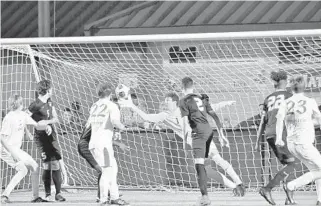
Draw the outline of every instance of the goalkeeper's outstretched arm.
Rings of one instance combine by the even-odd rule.
[[[143,111],[135,105],[133,104],[129,104],[131,105],[127,105],[135,112],[145,121],[149,122],[158,123],[164,121],[167,117],[167,113],[163,112],[156,114],[148,114]]]

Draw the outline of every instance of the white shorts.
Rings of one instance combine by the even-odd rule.
[[[313,144],[296,144],[289,142],[288,144],[288,148],[291,153],[297,158],[311,171],[320,171],[321,169],[321,155],[320,153]]]
[[[35,160],[26,152],[20,149],[16,149],[15,152],[16,154],[20,159],[26,166],[31,166],[31,167],[37,164]],[[9,152],[2,148],[1,151],[1,159],[5,162],[10,166],[14,168],[15,168],[18,162],[19,161],[15,160]]]
[[[100,167],[110,167],[114,166],[114,165],[116,161],[114,157],[114,153],[113,148],[108,148],[104,147],[106,148],[95,148],[90,150],[94,158]]]

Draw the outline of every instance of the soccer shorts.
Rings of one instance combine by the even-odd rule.
[[[16,152],[17,156],[19,156],[20,160],[27,166],[32,166],[37,164],[35,160],[26,152],[20,149],[18,149],[14,152]],[[19,161],[15,160],[9,152],[2,148],[1,155],[1,159],[9,165],[10,167],[15,168],[18,162]]]
[[[217,151],[216,145],[211,143],[213,139],[213,132],[211,132],[211,133],[199,135],[195,133],[192,133],[192,143],[193,155],[195,159],[198,158],[207,158],[209,154],[210,150],[210,147],[214,146],[216,147],[211,149],[212,152],[215,148]]]
[[[295,161],[295,159],[288,149],[287,145],[286,145],[282,147],[278,147],[275,145],[276,137],[275,136],[267,138],[267,141],[270,147],[273,151],[275,155],[280,162],[280,163],[284,165]]]
[[[85,140],[81,139],[78,144],[78,151],[81,156],[85,159],[92,168],[96,168],[95,167],[98,163],[96,161],[94,157],[89,149],[89,143]]]
[[[94,148],[90,150],[94,158],[100,167],[112,167],[115,162],[116,162],[114,156],[114,152],[112,146],[109,148],[105,148],[107,147],[101,148]]]
[[[313,144],[300,144],[288,143],[288,147],[290,152],[297,158],[311,171],[320,171],[321,169],[321,154]]]
[[[35,134],[35,138],[38,149],[40,152],[42,161],[45,162],[53,161],[62,159],[60,152],[59,145],[58,143],[56,134],[54,132],[50,135],[48,135],[44,132],[36,132]]]

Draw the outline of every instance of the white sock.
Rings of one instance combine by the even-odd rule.
[[[236,185],[238,185],[242,183],[242,182],[239,177],[234,170],[231,164],[225,160],[218,154],[212,156],[212,160],[223,169],[225,170],[228,175],[229,175]]]
[[[32,186],[33,198],[35,199],[39,197],[39,168],[36,169],[38,170],[34,172],[33,171],[31,175],[32,177]]]
[[[117,180],[118,167],[116,161],[115,162],[112,167],[112,173],[110,185],[110,196],[111,200],[115,200],[119,199],[119,190]]]
[[[207,177],[214,180],[219,183],[223,184],[227,187],[230,188],[234,188],[232,189],[236,188],[236,184],[230,180],[224,175],[221,173],[217,171],[212,168],[211,169],[211,165],[207,165],[205,166]]]
[[[101,178],[99,182],[100,192],[100,200],[102,203],[107,201],[108,199],[108,194],[110,187],[110,183],[112,172],[112,167],[105,167],[103,168],[102,169],[102,174]]]
[[[28,171],[27,167],[22,163],[18,163],[16,168],[17,172],[11,180],[7,186],[5,190],[2,195],[5,196],[9,197],[11,193],[21,180],[27,175]]]
[[[234,188],[232,189],[236,188],[237,185],[226,177],[225,175],[221,174],[223,179],[224,185],[229,188]]]
[[[315,181],[316,185],[317,196],[317,200],[321,202],[321,179],[319,179]]]
[[[321,177],[321,172],[319,171],[312,171],[304,174],[298,178],[288,183],[288,185],[287,185],[290,190],[295,190],[295,189],[308,184],[315,180],[320,179]]]
[[[235,183],[237,185],[242,184],[242,182],[239,177],[236,173],[231,165],[230,166],[226,171],[226,172],[232,179]]]

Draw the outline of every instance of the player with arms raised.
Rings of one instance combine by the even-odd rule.
[[[35,140],[38,148],[41,153],[41,156],[43,164],[43,175],[42,177],[44,184],[46,196],[46,200],[51,201],[51,179],[54,182],[56,191],[55,200],[61,202],[66,200],[61,194],[61,186],[62,182],[60,166],[59,160],[61,160],[61,156],[56,133],[54,129],[54,124],[59,122],[57,114],[52,102],[50,98],[52,95],[52,90],[50,81],[46,80],[41,80],[37,85],[38,98],[34,102],[30,104],[29,108],[29,112],[32,118],[41,125],[50,125],[49,130],[51,130],[46,132],[41,130],[35,129]]]
[[[281,182],[288,178],[289,174],[293,173],[295,165],[295,159],[288,150],[286,146],[281,148],[275,145],[276,137],[276,116],[281,103],[292,96],[292,94],[286,91],[287,81],[287,75],[284,71],[277,72],[271,72],[271,79],[273,82],[276,91],[266,97],[263,107],[263,112],[258,133],[256,149],[259,147],[259,142],[262,138],[262,135],[265,131],[265,136],[270,147],[273,151],[275,155],[282,165],[285,165],[285,167],[279,171],[275,176],[266,186],[261,188],[259,192],[270,204],[275,205],[274,201],[271,194],[271,190]],[[284,138],[286,137],[286,133],[284,130],[283,137]]]
[[[284,101],[280,107],[277,115],[276,132],[276,145],[281,147],[285,146],[282,136],[284,123],[285,122],[287,133],[287,143],[289,151],[305,165],[310,171],[296,179],[285,184],[284,189],[291,204],[295,204],[293,197],[294,190],[311,182],[316,181],[318,200],[317,205],[321,205],[321,154],[313,144],[315,140],[315,131],[313,119],[316,119],[321,126],[321,114],[315,100],[304,95],[305,83],[303,76],[298,76],[290,80],[291,87],[294,93],[293,96]]]
[[[125,126],[120,122],[120,111],[117,105],[110,100],[111,92],[111,87],[107,84],[99,84],[97,91],[99,97],[98,101],[94,103],[90,110],[90,116],[86,125],[86,129],[91,128],[91,137],[89,143],[89,148],[94,158],[100,167],[102,172],[99,183],[100,191],[100,202],[104,204],[109,204],[108,198],[108,194],[110,190],[110,204],[119,205],[128,205],[128,203],[123,200],[119,198],[119,194],[117,180],[117,175],[118,169],[116,160],[114,156],[113,144],[114,128],[115,127],[121,130],[125,130]]]
[[[193,93],[194,87],[192,78],[186,77],[182,79],[182,86],[183,92],[185,96],[180,101],[179,105],[182,117],[183,117],[183,134],[187,133],[188,123],[192,129],[192,146],[196,170],[198,178],[198,182],[202,196],[199,205],[210,205],[210,201],[207,194],[207,177],[206,170],[204,164],[205,160],[213,150],[217,150],[215,146],[212,142],[213,136],[213,131],[209,124],[207,117],[208,113],[215,121],[217,125],[219,133],[219,139],[222,145],[228,146],[228,141],[225,137],[223,133],[222,127],[218,117],[211,107],[206,101],[202,101],[202,97]],[[235,171],[230,167],[227,168],[231,169]],[[241,185],[239,186],[243,189]],[[236,174],[233,175],[237,176]]]
[[[27,131],[27,135],[31,141],[33,138],[27,129],[25,125],[31,125],[37,127],[38,125],[28,114],[22,111],[23,107],[23,98],[19,95],[14,95],[9,98],[8,103],[10,108],[10,112],[6,115],[3,121],[2,128],[0,133],[1,137],[1,159],[16,170],[17,172],[11,180],[7,186],[1,197],[1,203],[10,203],[9,196],[12,191],[19,182],[26,176],[28,172],[28,168],[30,168],[32,172],[32,182],[33,198],[32,202],[48,202],[39,197],[39,168],[36,162],[28,153],[24,152],[21,148],[25,130]]]

